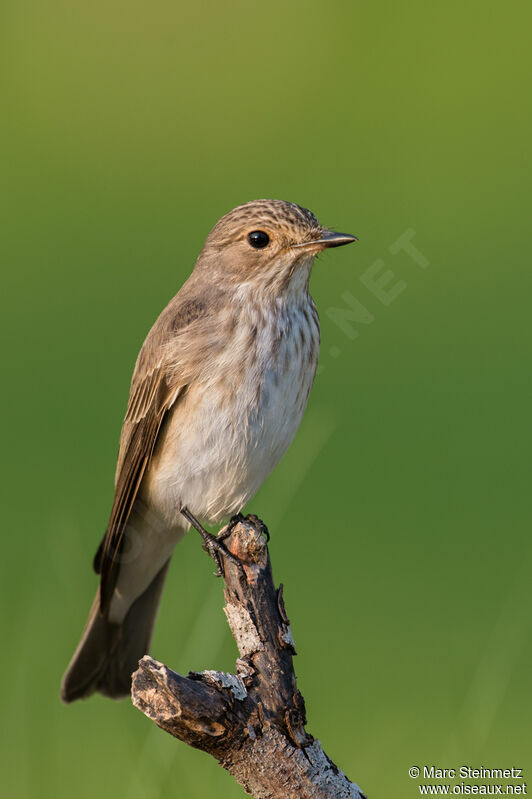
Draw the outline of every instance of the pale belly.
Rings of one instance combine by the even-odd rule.
[[[314,376],[315,364],[295,359],[282,374],[267,373],[260,389],[260,401],[256,403],[257,387],[253,372],[242,380],[234,392],[222,395],[211,387],[201,387],[188,393],[182,405],[177,407],[170,419],[145,481],[143,497],[149,506],[155,509],[172,525],[184,525],[179,509],[185,505],[195,516],[213,524],[240,511],[254,495],[288,448],[301,422]]]

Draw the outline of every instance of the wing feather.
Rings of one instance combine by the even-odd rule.
[[[193,283],[181,290],[163,312],[150,332],[139,354],[132,381],[129,399],[121,435],[115,482],[115,494],[108,527],[94,560],[94,568],[101,576],[101,609],[106,609],[113,593],[119,566],[119,555],[124,542],[124,533],[144,476],[149,466],[165,417],[193,379],[198,367],[194,354],[198,347],[191,346],[191,342],[201,342],[196,323],[205,319],[216,303],[214,297],[210,297],[210,306],[204,291],[204,296],[193,293]],[[189,357],[184,354],[183,346]]]
[[[110,599],[114,587],[116,576],[117,557],[121,550],[124,533],[143,478],[153,453],[164,418],[183,390],[182,386],[173,386],[168,383],[164,369],[160,368],[148,374],[135,388],[131,396],[122,430],[116,480],[114,499],[107,530],[95,560],[95,570],[101,574],[101,603],[103,609]]]

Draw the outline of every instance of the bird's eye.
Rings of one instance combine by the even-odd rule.
[[[253,248],[258,249],[263,249],[270,243],[270,237],[266,232],[259,230],[252,232],[248,234],[247,239],[249,243]]]

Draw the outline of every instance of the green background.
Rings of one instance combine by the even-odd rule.
[[[299,655],[295,664],[312,731],[330,755],[371,797],[416,797],[418,782],[407,775],[410,765],[521,767],[532,782],[531,726],[530,361],[530,16],[527,3],[446,2],[170,3],[9,0],[2,5],[2,384],[2,512],[1,603],[3,619],[1,796],[12,797],[237,798],[244,793],[214,761],[163,734],[126,701],[118,704],[98,697],[67,707],[59,703],[59,681],[81,631],[97,583],[90,564],[109,513],[118,438],[134,359],[150,324],[189,273],[206,234],[221,215],[241,202],[264,196],[292,200],[312,209],[325,224],[359,235],[359,244],[323,255],[314,271],[311,287],[323,320],[322,365],[302,427],[285,458],[249,506],[270,525],[275,579],[282,582]],[[179,546],[162,605],[151,653],[177,670],[234,667],[235,650],[222,611],[222,587],[193,535]],[[407,285],[392,303],[385,306],[360,279],[377,258]],[[430,265],[423,270],[403,251],[392,256],[389,248],[408,228]],[[336,324],[351,295],[365,307],[372,323]]]

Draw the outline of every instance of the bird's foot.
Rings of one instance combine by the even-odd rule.
[[[268,528],[260,518],[254,514],[249,514],[246,518],[254,524],[259,530],[262,535],[266,538],[266,542],[269,543],[270,539],[270,534]]]
[[[233,531],[235,526],[239,523],[245,521],[245,517],[240,513],[236,513],[238,514],[233,515],[227,525],[226,525],[218,532],[217,537],[218,540],[222,541],[229,537]]]
[[[217,537],[207,531],[186,507],[181,507],[181,513],[187,520],[200,534],[203,540],[203,548],[215,562],[217,567],[216,576],[223,576],[223,563],[222,556],[237,566],[243,572],[243,566],[239,559],[231,553],[223,543],[223,539],[230,533],[225,534],[225,530],[223,531],[224,535]]]
[[[217,537],[218,540],[224,540],[230,536],[237,524],[243,522],[249,522],[259,530],[261,534],[265,537],[268,543],[270,540],[270,535],[267,526],[254,514],[249,514],[245,517],[240,512],[231,517],[230,521],[218,532]]]

